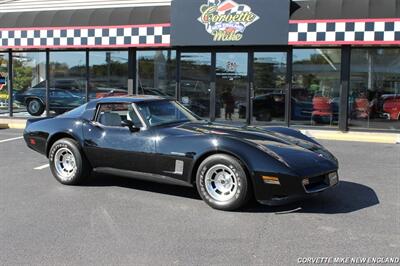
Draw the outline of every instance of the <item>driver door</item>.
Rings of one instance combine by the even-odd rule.
[[[83,128],[84,142],[84,149],[90,162],[94,168],[109,168],[141,172],[150,173],[152,165],[151,162],[155,152],[155,144],[154,131],[146,127],[141,121],[131,103],[106,103],[97,105],[96,117],[91,121],[85,124]],[[136,128],[141,129],[133,133],[128,127],[123,127],[121,123],[125,120],[129,120],[133,122]]]

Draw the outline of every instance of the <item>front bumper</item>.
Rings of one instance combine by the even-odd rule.
[[[256,179],[258,182],[255,189],[255,194],[257,201],[263,204],[271,206],[276,206],[288,204],[299,200],[317,195],[336,186],[339,182],[339,178],[336,170],[316,175],[309,177],[279,176],[280,185],[263,183],[260,173]]]

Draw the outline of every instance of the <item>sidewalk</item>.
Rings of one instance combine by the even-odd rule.
[[[363,142],[381,143],[394,144],[400,144],[400,134],[389,133],[369,132],[355,132],[355,131],[344,133],[339,131],[329,130],[321,130],[305,129],[300,131],[307,136],[317,139],[326,140],[348,141]],[[26,119],[6,118],[0,118],[0,128],[24,129],[26,124]]]
[[[308,130],[301,130],[302,133],[308,136],[316,139],[327,140],[347,141],[364,142],[380,143],[395,144],[400,144],[400,134],[387,133],[371,132],[357,132],[353,131],[344,133],[339,131],[321,130],[312,130],[306,129]]]
[[[0,129],[5,128],[20,129],[24,129],[26,125],[26,121],[28,121],[24,119],[8,118],[0,118]]]

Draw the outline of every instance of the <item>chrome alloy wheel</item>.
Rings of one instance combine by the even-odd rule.
[[[54,158],[55,168],[58,175],[61,180],[66,181],[66,182],[71,180],[74,176],[77,170],[76,162],[75,157],[71,151],[67,148],[60,148],[56,153]]]
[[[217,164],[209,169],[206,173],[205,178],[205,186],[208,193],[214,200],[221,202],[225,202],[230,200],[234,197],[236,193],[238,188],[238,184],[236,176],[233,170],[225,165],[221,164]]]

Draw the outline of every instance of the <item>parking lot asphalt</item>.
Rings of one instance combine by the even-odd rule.
[[[295,265],[300,257],[398,257],[400,248],[400,145],[330,141],[319,141],[339,158],[341,183],[332,190],[312,199],[281,207],[268,207],[254,203],[240,212],[225,212],[214,210],[201,201],[195,189],[103,175],[93,176],[85,186],[71,187],[61,185],[51,175],[46,158],[26,148],[21,138],[0,143],[0,265],[7,265],[162,265],[216,265]],[[21,130],[0,129],[0,141],[21,137]]]

